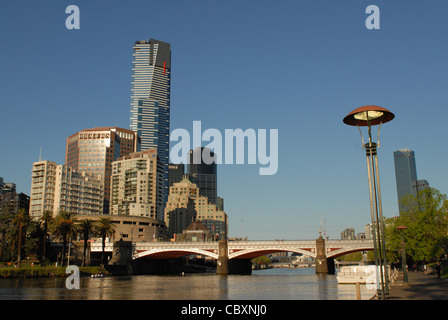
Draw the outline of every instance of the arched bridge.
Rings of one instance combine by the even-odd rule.
[[[316,258],[317,253],[315,240],[276,240],[274,241],[228,241],[227,246],[227,255],[228,259],[251,259],[259,256],[277,252],[294,252],[309,256]],[[132,259],[136,260],[144,257],[156,259],[170,259],[192,254],[198,254],[211,257],[215,259],[219,259],[219,249],[218,242],[142,242],[133,244],[133,250]],[[325,244],[326,258],[333,258],[353,252],[370,250],[374,249],[372,240],[326,240]]]

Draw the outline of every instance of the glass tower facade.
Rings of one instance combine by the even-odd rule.
[[[137,133],[141,140],[141,150],[145,150],[157,148],[157,153],[163,167],[163,203],[165,204],[168,198],[168,178],[169,144],[170,104],[171,55],[170,44],[154,39],[147,40],[136,41],[133,47],[132,72],[131,97],[130,120],[130,129]]]
[[[187,164],[187,168],[190,180],[198,186],[200,195],[208,197],[208,201],[212,204],[217,205],[217,171],[216,158],[214,153],[210,149],[202,147],[198,147],[189,152],[189,163]],[[209,164],[204,161],[203,154],[210,154],[210,160],[213,159],[213,161]]]
[[[407,149],[401,149],[394,152],[394,156],[395,170],[397,191],[399,207],[400,213],[402,210],[400,203],[401,199],[407,194],[411,194],[415,195],[416,189],[412,187],[414,186],[417,180],[417,176],[414,151]]]

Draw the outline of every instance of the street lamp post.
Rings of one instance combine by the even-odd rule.
[[[405,229],[407,229],[407,227],[402,225],[400,226],[398,226],[397,229],[400,230],[401,238],[402,263],[402,267],[404,276],[404,282],[407,283],[408,283],[408,275],[406,265],[406,260],[405,245],[404,238],[403,234]]]
[[[377,271],[378,298],[385,299],[389,296],[389,281],[388,276],[385,245],[384,228],[382,209],[380,185],[378,165],[377,150],[379,147],[379,133],[382,124],[390,121],[395,117],[393,113],[386,109],[375,105],[367,105],[356,109],[349,113],[343,120],[345,124],[357,127],[360,133],[363,147],[366,151],[367,169],[368,175],[372,228],[372,236],[374,243],[375,263]],[[378,144],[372,140],[372,126],[379,125],[377,136]],[[360,127],[367,127],[368,131],[368,142],[364,143],[364,138]]]

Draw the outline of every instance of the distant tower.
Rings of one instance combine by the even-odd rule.
[[[401,149],[394,152],[394,156],[395,170],[397,191],[399,207],[400,214],[402,209],[400,202],[403,197],[408,194],[416,195],[416,190],[413,186],[417,180],[417,176],[414,151],[407,149]]]

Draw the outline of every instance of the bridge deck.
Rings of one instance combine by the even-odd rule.
[[[229,259],[238,258],[248,259],[275,252],[283,251],[299,253],[316,258],[316,240],[275,240],[273,241],[228,241],[228,255]],[[133,259],[137,259],[146,256],[152,256],[155,258],[161,258],[169,256],[179,256],[191,254],[199,254],[209,256],[215,259],[218,259],[218,242],[182,242],[159,241],[155,242],[143,242],[133,243]],[[326,240],[326,253],[328,258],[335,257],[352,252],[358,251],[373,250],[373,240]],[[91,252],[102,252],[102,247],[101,243],[95,242],[91,244]],[[114,249],[112,243],[107,243],[106,247],[106,251],[110,252]]]

